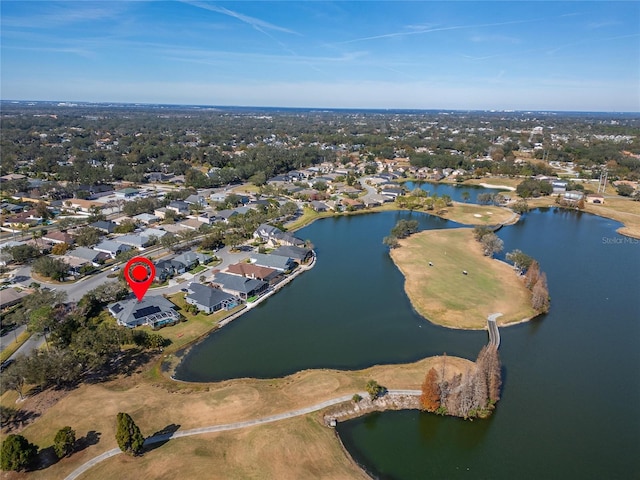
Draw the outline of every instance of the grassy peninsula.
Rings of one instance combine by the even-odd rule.
[[[499,325],[514,323],[533,317],[536,313],[531,306],[530,294],[516,273],[509,265],[483,255],[482,247],[474,238],[472,229],[458,229],[434,230],[419,232],[399,241],[399,248],[391,249],[391,257],[405,276],[405,289],[415,309],[432,323],[452,328],[469,329],[483,329],[488,315],[499,312],[503,314],[498,320]]]
[[[275,379],[237,379],[214,383],[195,383],[177,382],[162,378],[150,380],[143,367],[136,373],[99,384],[83,384],[71,391],[58,391],[58,399],[43,394],[27,398],[22,404],[23,410],[41,413],[37,421],[26,427],[22,433],[32,442],[43,448],[50,446],[58,429],[65,424],[71,424],[79,437],[91,437],[99,439],[47,468],[29,472],[28,477],[33,479],[64,478],[85,462],[117,446],[115,441],[116,415],[120,411],[130,413],[145,436],[164,430],[183,430],[255,419],[310,406],[330,399],[364,390],[367,381],[373,378],[389,389],[419,389],[429,369],[442,364],[441,357],[432,357],[410,364],[377,366],[358,371],[310,370]],[[110,479],[117,470],[119,479],[156,478],[174,478],[177,471],[182,478],[253,478],[296,479],[303,478],[352,479],[369,478],[343,450],[333,430],[322,424],[322,410],[302,416],[237,430],[174,439],[155,445],[141,457],[134,458],[121,454],[99,463],[79,478]],[[448,356],[446,362],[449,374],[463,373],[474,367],[473,361]],[[14,403],[18,395],[10,391],[3,394],[3,404]],[[17,479],[25,476],[14,472],[2,472],[2,478]]]

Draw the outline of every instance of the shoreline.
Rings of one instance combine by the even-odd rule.
[[[317,258],[315,251],[313,251],[312,258],[308,264],[299,266],[298,269],[274,286],[266,293],[250,304],[252,305],[247,304],[240,310],[221,320],[216,325],[188,344],[182,347],[171,355],[180,361],[172,362],[167,371],[163,370],[162,366],[166,360],[160,359],[160,371],[163,376],[173,381],[187,383],[195,383],[189,381],[178,379],[174,377],[176,370],[184,360],[184,358],[192,347],[203,341],[210,335],[242,316],[286,286],[301,274],[310,270],[315,266]]]

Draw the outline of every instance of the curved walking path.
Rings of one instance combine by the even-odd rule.
[[[333,398],[317,404],[307,407],[261,418],[239,422],[202,427],[172,433],[153,436],[146,439],[143,445],[148,446],[156,443],[165,442],[171,439],[196,435],[234,430],[265,424],[271,423],[304,415],[318,411],[328,407],[352,400],[354,394],[350,394],[339,397]],[[83,464],[66,477],[65,480],[74,480],[97,464],[107,459],[122,453],[119,448],[114,448],[97,456]],[[393,395],[421,395],[421,390],[388,390],[387,393]],[[357,392],[361,396],[367,396],[368,392]]]

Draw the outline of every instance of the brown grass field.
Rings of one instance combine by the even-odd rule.
[[[441,363],[440,357],[431,357],[411,364],[377,366],[358,371],[314,370],[299,372],[283,378],[266,380],[240,379],[208,384],[194,384],[161,379],[156,382],[149,381],[144,371],[101,384],[85,384],[65,394],[21,433],[42,448],[50,446],[58,429],[69,424],[81,438],[91,431],[100,433],[100,441],[45,469],[23,474],[3,472],[2,479],[28,478],[41,479],[63,478],[88,460],[115,447],[115,416],[120,411],[129,412],[146,437],[171,425],[179,425],[181,430],[254,419],[312,405],[329,399],[363,390],[368,379],[376,379],[380,384],[392,389],[419,389],[428,369]],[[83,475],[85,479],[112,479],[115,471],[120,479],[137,478],[261,478],[288,479],[311,478],[367,478],[343,450],[333,431],[320,423],[320,412],[297,418],[240,430],[171,440],[136,459],[119,455],[100,464]],[[463,372],[472,366],[469,360],[447,356],[448,373]],[[23,410],[32,410],[46,392],[18,404]],[[7,391],[2,398],[2,404],[15,406],[16,394]]]
[[[405,277],[405,289],[412,303],[418,312],[433,323],[451,328],[474,329],[486,328],[487,315],[499,312],[504,314],[497,319],[499,326],[522,321],[536,315],[530,304],[530,294],[513,269],[509,265],[484,256],[480,245],[474,238],[472,229],[451,229],[420,232],[400,241],[400,247],[391,250],[391,256]],[[469,275],[462,275],[464,269]]]
[[[514,223],[520,217],[510,210],[504,207],[470,204],[455,202],[453,207],[448,207],[443,214],[437,215],[443,218],[457,222],[466,225],[493,225],[503,223]]]

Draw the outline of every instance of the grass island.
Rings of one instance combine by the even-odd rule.
[[[485,329],[488,315],[499,312],[503,315],[497,319],[499,326],[516,323],[532,318],[537,314],[531,306],[530,293],[511,266],[483,255],[482,247],[474,238],[472,228],[422,231],[400,241],[400,247],[391,250],[391,257],[405,277],[405,290],[416,311],[433,323],[450,328],[467,329]]]

